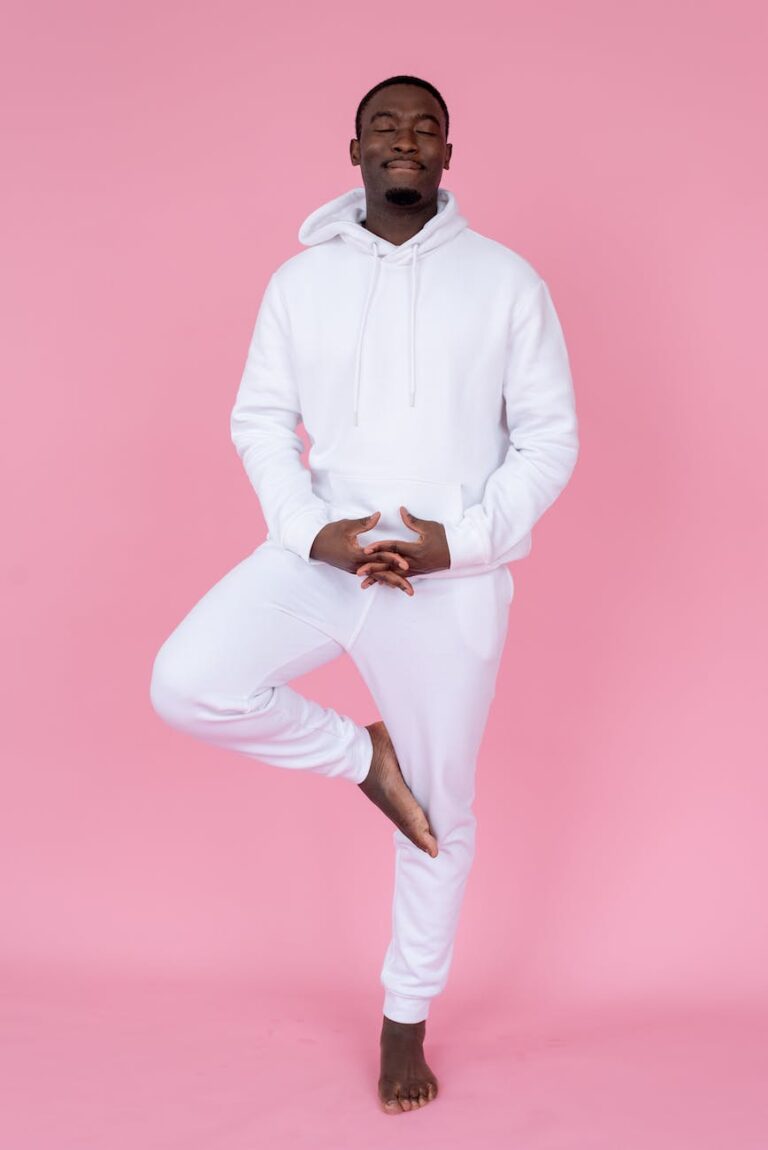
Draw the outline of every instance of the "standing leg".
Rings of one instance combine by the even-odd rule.
[[[350,652],[365,679],[393,741],[403,775],[416,800],[425,809],[440,850],[432,859],[395,829],[395,885],[393,905],[393,932],[380,977],[385,988],[384,1013],[393,1020],[413,1023],[427,1018],[431,1001],[446,985],[463,893],[474,856],[476,825],[474,810],[476,760],[495,691],[496,678],[505,641],[512,590],[508,572],[503,567],[477,575],[415,582],[413,598],[388,587],[380,594]]]

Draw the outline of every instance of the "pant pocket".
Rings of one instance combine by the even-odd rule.
[[[507,632],[510,578],[506,568],[502,567],[475,575],[448,580],[452,588],[452,599],[453,620],[463,640],[465,648],[477,658],[484,661],[492,661],[498,659],[503,648]]]
[[[510,605],[513,599],[515,591],[514,580],[511,572],[509,566],[505,565],[503,568],[506,573],[508,584],[508,597],[507,601]]]

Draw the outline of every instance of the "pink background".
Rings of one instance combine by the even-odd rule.
[[[347,155],[357,103],[369,87],[395,72],[417,73],[438,86],[450,106],[453,162],[444,179],[472,226],[520,251],[548,281],[569,342],[583,451],[570,486],[535,529],[532,556],[512,566],[517,588],[497,697],[478,767],[479,836],[448,989],[429,1022],[444,1096],[396,1134],[421,1138],[427,1121],[447,1146],[462,1145],[462,1121],[486,1146],[607,1147],[765,1145],[767,1125],[755,1095],[759,1020],[768,1025],[765,667],[766,633],[766,298],[765,7],[753,2],[623,5],[601,0],[447,6],[100,4],[8,6],[3,52],[3,361],[4,447],[2,818],[0,919],[16,1148],[71,1145],[150,1146],[250,1147],[267,1130],[287,1145],[315,1145],[302,1121],[340,1147],[341,1129],[392,1138],[375,1111],[381,961],[390,930],[391,825],[351,787],[286,772],[197,743],[164,726],[149,704],[149,678],[156,649],[198,598],[266,535],[257,500],[229,438],[229,416],[261,294],[274,266],[298,250],[298,224],[319,204],[361,182]],[[294,684],[365,723],[378,716],[346,658]],[[648,1027],[693,1018],[711,1042],[681,1023],[680,1043],[632,1044]],[[661,1053],[673,1051],[692,1079],[673,1087]],[[700,1111],[692,1093],[717,1081],[718,1105]],[[299,1114],[291,1105],[308,1088],[313,1103]]]

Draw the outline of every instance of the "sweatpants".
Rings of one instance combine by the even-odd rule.
[[[476,817],[473,810],[476,762],[495,687],[515,587],[508,567],[457,577],[409,576],[415,595],[379,582],[361,590],[362,578],[319,561],[303,559],[269,538],[213,585],[159,647],[152,669],[150,695],[153,708],[171,726],[212,744],[250,756],[261,763],[361,783],[372,761],[372,741],[366,727],[294,690],[289,682],[347,652],[360,672],[392,740],[404,779],[426,814],[438,844],[438,856],[432,859],[393,825],[394,881],[391,934],[379,978],[384,989],[383,1014],[394,1021],[413,1023],[427,1018],[432,999],[445,990],[464,891],[475,853]]]

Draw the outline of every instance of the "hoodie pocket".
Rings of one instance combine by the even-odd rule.
[[[334,471],[328,471],[327,478],[328,500],[335,518],[358,518],[368,516],[377,511],[382,512],[375,527],[359,535],[362,546],[386,538],[397,538],[407,541],[415,541],[417,536],[404,522],[399,509],[402,505],[415,517],[439,521],[443,523],[457,523],[463,515],[463,499],[461,485],[457,482],[442,482],[404,477],[381,477]]]

